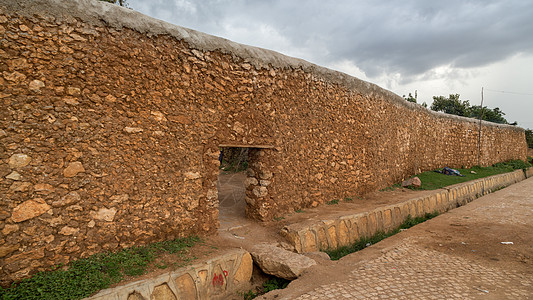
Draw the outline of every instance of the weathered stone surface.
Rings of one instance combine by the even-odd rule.
[[[192,180],[201,178],[201,174],[198,172],[186,172],[185,174],[184,172],[185,179],[188,180]]]
[[[78,173],[82,173],[86,171],[85,170],[81,162],[77,161],[67,164],[69,165],[64,169],[63,174],[64,176],[68,178],[76,176]]]
[[[40,88],[46,87],[45,86],[44,82],[43,82],[39,80],[34,80],[30,82],[28,86],[29,90],[30,90],[34,92],[40,92]]]
[[[179,291],[179,299],[189,299],[193,300],[197,299],[197,291],[196,286],[192,277],[188,274],[184,274],[176,279],[175,281]]]
[[[71,205],[78,203],[81,199],[81,196],[75,191],[71,191],[73,192],[70,192],[66,195],[61,198],[60,200],[52,202],[52,206],[55,207],[59,207]]]
[[[113,208],[108,209],[106,208],[102,208],[98,210],[94,216],[95,219],[102,221],[112,222],[114,219],[117,209],[113,207]]]
[[[409,179],[402,182],[401,185],[403,187],[408,187],[412,186],[416,188],[417,188],[421,186],[421,180],[417,177],[416,176],[414,177]]]
[[[317,247],[316,236],[314,232],[310,230],[309,230],[305,232],[303,239],[303,243],[302,248],[303,252],[313,252],[319,250]]]
[[[258,185],[258,180],[256,178],[252,177],[247,177],[244,182],[244,184],[246,187],[252,185],[252,186],[257,185]]]
[[[466,119],[432,113],[376,86],[339,73],[260,49],[253,49],[194,32],[182,37],[183,30],[164,26],[132,11],[125,16],[120,8],[107,5],[103,14],[100,1],[31,1],[31,5],[14,4],[0,12],[2,36],[0,83],[2,108],[0,179],[0,194],[9,199],[0,210],[0,219],[9,217],[14,206],[39,194],[51,205],[71,191],[77,191],[84,198],[75,204],[53,207],[53,216],[39,217],[39,222],[50,222],[51,229],[42,223],[46,236],[55,235],[54,247],[41,267],[49,267],[61,259],[70,260],[99,248],[104,240],[111,251],[132,241],[143,243],[178,232],[182,235],[201,235],[215,233],[219,224],[216,192],[219,146],[224,143],[250,147],[249,162],[253,177],[264,187],[268,186],[268,195],[258,198],[249,188],[246,212],[251,219],[266,220],[338,198],[345,194],[360,195],[382,187],[420,167],[431,169],[443,164],[454,166],[477,164],[477,124]],[[525,157],[524,130],[514,127],[486,123],[480,164],[487,165],[501,161]],[[49,193],[28,185],[17,192],[10,188],[12,180],[4,177],[15,170],[30,184],[51,184],[55,190]],[[84,229],[77,233],[80,249],[58,244],[67,238],[57,233],[67,224]],[[105,224],[89,215],[103,208],[117,207],[116,224]],[[8,163],[14,153],[23,153],[33,158],[25,167],[14,168]],[[74,161],[82,162],[86,171],[63,176],[63,171]],[[118,35],[109,25],[121,27],[117,12],[126,18],[141,18],[142,22],[127,22]],[[42,242],[41,235],[23,237],[25,248]],[[34,78],[47,84],[36,93],[28,88]],[[18,223],[20,232],[28,231],[35,221]],[[110,200],[116,194],[130,194],[129,200]],[[197,174],[189,181],[183,174],[189,171]],[[202,55],[192,54],[191,49],[197,49]],[[21,23],[31,29],[22,32]],[[415,142],[406,147],[406,138]],[[35,17],[35,11],[47,18]],[[131,27],[143,23],[140,30]],[[96,13],[98,18],[85,18]]]
[[[308,257],[285,250],[272,245],[262,244],[253,247],[251,253],[255,262],[265,273],[290,280],[293,280],[302,275],[305,270],[314,265],[316,265],[316,262]]]
[[[46,195],[52,193],[54,190],[53,186],[49,184],[37,184],[33,186],[34,190],[34,191],[40,194],[44,194]]]
[[[327,253],[319,251],[315,252],[312,252],[304,253],[305,256],[310,258],[316,261],[319,260],[327,260],[325,261],[331,260],[331,259]]]
[[[75,228],[67,226],[65,226],[60,230],[59,234],[68,236],[76,234],[80,230],[79,228]]]
[[[10,168],[15,169],[27,166],[31,161],[31,157],[25,154],[19,154],[21,153],[17,154],[13,154],[10,158],[8,162]]]
[[[138,293],[134,292],[134,293],[129,294],[127,300],[147,300],[145,299]]]
[[[28,190],[31,185],[31,183],[27,182],[15,182],[10,186],[10,190],[14,192],[24,192]]]
[[[125,127],[124,130],[126,133],[139,133],[145,131],[141,128],[135,127]]]
[[[236,284],[247,282],[249,282],[251,278],[253,270],[253,262],[252,257],[249,253],[245,253],[242,257],[241,262],[238,268],[235,273],[234,280]]]
[[[7,179],[15,180],[16,181],[21,180],[22,177],[21,176],[18,172],[14,171],[12,172],[5,177]]]
[[[0,246],[0,258],[4,257],[8,255],[17,250],[21,246],[18,244],[14,245],[4,245]]]
[[[254,195],[259,198],[262,197],[264,197],[268,195],[268,189],[266,187],[260,186],[256,186],[258,187],[254,187],[253,192]]]
[[[3,230],[2,229],[2,233],[4,236],[17,231],[19,230],[19,226],[16,224],[6,224]]]
[[[25,221],[36,217],[44,213],[50,209],[50,207],[43,199],[39,198],[34,198],[36,199],[28,200],[15,207],[11,216],[11,220],[16,223]]]
[[[154,292],[153,290],[151,297],[151,300],[176,300],[177,298],[167,284],[163,284],[154,288]]]

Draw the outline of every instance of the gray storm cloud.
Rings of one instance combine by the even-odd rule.
[[[151,1],[129,0],[130,6],[134,9],[176,24],[244,43],[279,51],[288,55],[301,57],[315,63],[327,65],[340,61],[350,61],[370,77],[386,74],[400,74],[407,81],[440,66],[450,66],[454,68],[468,68],[485,66],[520,53],[533,53],[533,1],[432,1],[422,0],[400,1],[293,1],[289,0],[269,1],[240,1],[218,0],[196,1],[179,0],[169,1],[161,0]]]

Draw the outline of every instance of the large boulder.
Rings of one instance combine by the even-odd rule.
[[[251,252],[255,263],[266,273],[271,275],[289,280],[293,280],[297,278],[308,268],[317,264],[314,260],[308,257],[268,244],[261,244],[254,246]]]

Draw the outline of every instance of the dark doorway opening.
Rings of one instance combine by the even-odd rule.
[[[245,200],[246,192],[245,181],[247,177],[246,171],[248,168],[249,161],[248,160],[250,148],[240,147],[221,147],[221,151],[219,159],[221,161],[217,185],[219,202],[219,213],[220,229],[228,229],[242,225],[246,222],[246,213],[245,215],[246,204]]]

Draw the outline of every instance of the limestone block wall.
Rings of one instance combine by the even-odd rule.
[[[362,194],[388,186],[418,172],[445,166],[453,167],[470,166],[478,163],[478,124],[473,120],[431,112],[373,84],[271,51],[242,45],[156,20],[131,10],[94,0],[63,1],[59,0],[7,0],[0,3],[0,265],[4,283],[73,259],[108,250],[194,234],[213,234],[218,226],[218,201],[217,186],[219,146],[238,145],[258,149],[250,155],[250,176],[257,180],[247,193],[247,216],[266,222],[285,213],[334,199]],[[486,165],[511,159],[526,159],[524,129],[483,122],[480,164]]]
[[[344,216],[337,219],[325,220],[318,222],[313,222],[293,224],[283,228],[281,233],[294,247],[298,253],[304,253],[336,248],[352,244],[363,237],[370,237],[379,231],[386,232],[396,228],[404,222],[408,215],[414,217],[437,211],[441,213],[466,204],[477,198],[525,179],[527,174],[520,169],[510,173],[497,175],[459,184],[438,190],[426,196],[408,200],[398,204],[376,208],[373,211]],[[533,168],[529,168],[527,177],[533,175]]]
[[[165,273],[158,276],[129,283],[121,286],[100,291],[96,295],[84,299],[89,300],[105,300],[109,299],[126,300],[136,300],[167,299],[171,300],[184,299],[193,300],[197,299],[201,300],[212,299],[228,299],[229,295],[245,289],[249,287],[253,269],[253,262],[251,254],[241,249],[235,249],[202,263],[196,264],[170,272]]]

